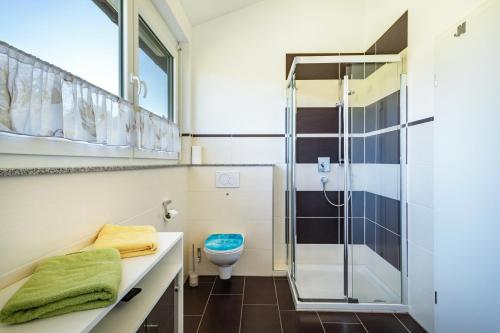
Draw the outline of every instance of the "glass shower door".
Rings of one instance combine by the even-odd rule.
[[[401,304],[404,250],[405,216],[401,186],[403,167],[399,159],[404,150],[405,130],[405,91],[401,92],[401,75],[403,71],[401,62],[375,63],[359,63],[332,63],[339,71],[338,79],[332,80],[292,79],[287,91],[286,162],[287,181],[286,192],[287,250],[289,275],[299,300],[310,302],[351,302]],[[321,161],[324,157],[329,159],[329,170],[321,170]]]
[[[402,285],[403,221],[401,193],[401,144],[405,139],[401,134],[401,124],[405,119],[405,94],[401,95],[401,75],[403,71],[401,63],[347,64],[344,82],[346,102],[349,116],[345,123],[347,143],[344,147],[348,157],[345,162],[346,168],[346,189],[350,198],[345,208],[345,222],[348,227],[345,236],[348,252],[346,270],[348,277],[347,287],[349,299],[361,303],[381,303],[394,304],[401,303]]]

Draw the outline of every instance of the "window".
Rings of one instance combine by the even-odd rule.
[[[2,18],[0,22],[0,39],[15,47],[38,57],[70,72],[116,95],[120,95],[120,55],[119,10],[120,0],[24,0],[4,2],[2,6]]]
[[[139,72],[139,76],[144,85],[143,87],[144,91],[140,94],[139,101],[139,105],[144,108],[168,119],[173,120],[174,106],[173,95],[174,91],[173,87],[174,83],[173,78],[173,57],[148,26],[142,17],[139,17],[139,53],[138,58]]]

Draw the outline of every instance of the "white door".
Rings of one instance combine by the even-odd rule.
[[[434,178],[435,236],[435,286],[437,293],[435,324],[436,332],[499,332],[500,266],[500,65],[500,0],[494,0],[487,3],[456,25],[465,22],[465,32],[456,38],[457,28],[450,29],[437,40],[435,60],[437,85],[435,92],[435,123],[434,128],[435,148],[434,152],[435,170]]]

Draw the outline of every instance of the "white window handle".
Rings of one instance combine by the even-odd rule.
[[[135,75],[131,75],[130,81],[133,85],[137,84],[137,95],[140,96],[142,91],[143,93],[143,98],[146,98],[147,94],[147,86],[145,82],[141,80],[140,79],[139,77]]]

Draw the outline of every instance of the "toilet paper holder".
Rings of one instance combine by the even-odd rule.
[[[175,209],[168,209],[168,207],[172,202],[173,201],[169,199],[162,201],[163,211],[163,219],[165,222],[169,222],[170,221],[176,217],[178,213]]]

